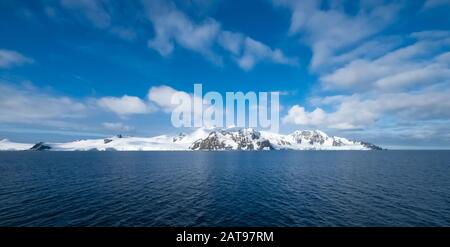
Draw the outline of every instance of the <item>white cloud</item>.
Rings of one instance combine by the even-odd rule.
[[[409,70],[402,72],[397,73],[399,74],[390,75],[380,79],[375,82],[375,86],[383,90],[391,90],[401,88],[407,86],[414,86],[420,84],[431,84],[436,83],[450,79],[450,69],[442,66],[433,64],[422,68],[418,68]]]
[[[14,66],[17,66],[33,62],[33,59],[27,57],[15,51],[10,50],[0,49],[0,68],[10,68]]]
[[[218,43],[226,50],[230,52],[235,55],[239,55],[241,52],[242,47],[244,40],[244,35],[237,33],[226,31],[222,31],[218,39]]]
[[[426,0],[423,6],[424,9],[428,9],[432,8],[446,6],[444,5],[450,6],[450,0]]]
[[[416,39],[416,42],[408,46],[396,49],[374,60],[368,59],[360,59],[354,60],[346,65],[328,74],[322,75],[320,78],[326,89],[369,90],[377,89],[382,90],[395,90],[404,89],[411,86],[424,86],[436,83],[450,81],[449,55],[445,52],[445,48],[450,48],[450,33],[446,32],[432,31],[415,33],[410,36]]]
[[[110,28],[110,33],[111,33],[119,37],[124,40],[132,41],[136,39],[137,37],[137,35],[135,31],[129,28],[127,28],[119,26],[114,26]]]
[[[220,29],[219,23],[212,19],[207,19],[200,24],[195,23],[187,16],[182,12],[177,9],[173,3],[166,3],[159,1],[146,1],[146,7],[149,18],[153,24],[156,36],[148,42],[148,46],[158,51],[163,57],[171,54],[174,48],[174,42],[175,42],[185,48],[198,52],[214,62],[219,62],[220,59],[211,50]]]
[[[345,129],[363,129],[371,126],[377,123],[380,119],[386,118],[396,122],[408,121],[412,122],[421,121],[434,121],[439,120],[444,121],[450,119],[450,102],[447,97],[450,93],[448,89],[443,90],[439,88],[430,87],[423,90],[411,92],[377,93],[354,94],[350,96],[336,95],[338,96],[325,97],[321,99],[317,98],[313,99],[314,104],[318,106],[313,112],[308,112],[302,107],[295,105],[289,110],[287,115],[283,118],[283,122],[292,124],[303,125],[310,125],[328,128]],[[326,106],[334,109],[327,112],[323,111],[319,106]]]
[[[212,126],[213,124],[206,121],[203,117],[204,112],[203,111],[209,107],[211,103],[206,100],[191,93],[186,92],[177,90],[165,85],[157,86],[149,88],[148,97],[149,101],[155,104],[161,110],[167,113],[169,113],[176,109],[184,112],[191,115],[194,121],[203,121],[204,126]],[[190,99],[190,103],[183,101],[177,104],[172,104],[172,97],[179,97],[185,99]],[[202,105],[202,109],[194,107],[194,106]]]
[[[391,129],[393,135],[400,130],[393,130],[392,126],[402,126],[402,133],[409,138],[416,136],[420,138],[437,137],[437,124],[448,123],[450,119],[449,87],[450,83],[450,35],[449,31],[428,30],[403,36],[383,36],[377,35],[396,19],[396,15],[402,7],[400,2],[382,4],[371,1],[361,1],[356,5],[356,12],[350,13],[344,7],[345,3],[340,1],[311,1],[273,0],[275,5],[287,7],[292,11],[289,33],[292,37],[296,37],[312,48],[313,56],[309,68],[318,75],[321,85],[313,94],[308,106],[314,110],[310,112],[298,105],[293,105],[283,119],[284,123],[340,129],[364,130],[366,134],[380,126]],[[428,8],[445,5],[449,1],[429,0],[423,6]],[[428,131],[421,131],[422,126],[427,126]],[[325,93],[330,96],[321,96]],[[383,136],[382,132],[377,136]]]
[[[289,33],[293,35],[301,34],[302,40],[308,44],[313,49],[313,55],[311,63],[311,69],[317,70],[325,66],[329,66],[330,59],[343,50],[356,43],[375,34],[384,29],[387,25],[393,21],[399,7],[394,4],[385,5],[381,4],[373,4],[369,1],[362,1],[356,14],[352,15],[346,13],[343,7],[343,3],[336,1],[317,1],[273,0],[275,5],[289,8],[292,12]],[[323,5],[329,5],[325,9]]]
[[[113,112],[123,117],[124,116],[135,114],[142,114],[151,112],[153,109],[142,100],[139,97],[125,95],[121,97],[105,97],[98,99],[97,104],[104,109],[108,111]]]
[[[323,124],[326,119],[326,113],[320,108],[316,108],[314,111],[310,112],[305,111],[305,108],[298,105],[295,105],[289,109],[288,114],[287,116],[286,116],[282,119],[283,123],[289,123],[299,125],[318,125]]]
[[[108,28],[111,24],[111,16],[105,8],[106,1],[96,0],[61,0],[61,6],[67,9],[72,10],[80,11],[86,19],[87,19],[97,27],[100,28]]]
[[[281,50],[277,49],[273,50],[269,47],[260,42],[259,42],[248,37],[245,40],[244,51],[242,56],[238,59],[238,63],[241,68],[245,70],[249,70],[253,68],[255,64],[261,61],[270,61],[274,63],[281,64],[287,64],[294,65],[298,63],[296,58],[290,58],[285,56]]]
[[[450,34],[450,31],[444,30],[424,30],[426,31],[415,32],[410,35],[412,37],[417,39],[418,40],[440,40],[448,38]]]
[[[131,41],[136,40],[137,34],[133,28],[117,25],[115,19],[124,18],[119,15],[127,9],[113,1],[107,0],[57,0],[55,1],[49,1],[47,6],[44,7],[44,13],[50,18],[55,21],[58,21],[62,19],[66,20],[71,17],[82,21],[86,21],[94,27],[100,29],[104,30],[113,35],[127,41]],[[59,5],[51,5],[52,2],[59,2]],[[68,11],[69,15],[66,15]]]
[[[330,69],[338,67],[344,64],[344,65],[352,61],[360,59],[375,59],[380,57],[391,51],[401,45],[401,39],[396,36],[391,36],[387,37],[381,37],[373,38],[360,44],[356,45],[356,47],[347,51],[337,53],[328,57],[326,62]]]
[[[149,101],[153,102],[154,103],[161,108],[164,112],[169,112],[173,110],[175,106],[171,102],[172,96],[176,93],[181,93],[186,95],[190,95],[188,93],[176,90],[171,87],[164,85],[160,85],[162,86],[157,86],[149,88],[148,97]]]
[[[223,30],[220,23],[214,19],[209,18],[196,22],[177,8],[173,2],[155,1],[146,1],[147,16],[152,23],[155,31],[155,37],[148,41],[148,46],[156,51],[163,56],[169,56],[174,50],[176,44],[182,47],[196,52],[201,54],[209,60],[216,64],[222,64],[222,57],[216,54],[214,48],[218,46],[229,52],[237,62],[239,66],[245,70],[250,70],[257,62],[268,61],[273,63],[294,65],[292,64],[297,64],[297,59],[285,56],[280,49],[273,49],[259,41],[257,41],[240,33]]]
[[[48,92],[43,91],[36,88],[29,83],[21,86],[17,86],[4,82],[0,82],[0,122],[5,123],[33,123],[40,124],[42,121],[82,117],[86,111],[86,107],[84,103],[75,100],[68,97],[56,96]]]
[[[124,124],[120,122],[105,122],[101,125],[107,129],[117,131],[130,131],[134,129],[134,127],[127,125]]]
[[[186,98],[190,98],[192,104],[204,104],[207,102],[203,102],[202,98],[194,96],[193,94],[188,93],[184,91],[180,91],[172,88],[172,87],[164,85],[159,86],[155,86],[150,88],[148,94],[148,98],[151,102],[156,104],[162,110],[165,112],[171,112],[177,105],[171,104],[172,97],[176,94]],[[186,106],[185,111],[190,112],[193,110],[191,106]],[[195,114],[201,114],[200,112]]]

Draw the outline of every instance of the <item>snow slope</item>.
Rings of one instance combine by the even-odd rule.
[[[29,149],[34,145],[32,144],[18,143],[12,142],[7,139],[2,139],[4,140],[0,140],[0,151],[14,151],[25,150]]]
[[[319,130],[310,130],[296,131],[290,134],[285,135],[263,131],[258,131],[250,128],[244,129],[235,128],[225,129],[208,129],[200,128],[189,134],[180,134],[176,136],[163,135],[154,137],[126,137],[118,136],[102,139],[95,139],[81,140],[63,143],[40,143],[40,146],[47,146],[50,150],[59,151],[88,151],[92,150],[105,151],[109,150],[122,151],[160,151],[183,150],[281,150],[285,149],[292,150],[371,150],[380,148],[372,144],[358,141],[353,141],[340,137],[329,136],[325,133]],[[31,144],[15,143],[5,140],[0,141],[0,150],[27,150],[34,146]]]

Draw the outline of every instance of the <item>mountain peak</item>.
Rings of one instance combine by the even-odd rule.
[[[14,143],[7,140],[0,141],[0,150],[27,150],[31,148],[34,150],[47,150],[76,151],[98,150],[103,151],[107,150],[126,151],[148,151],[181,150],[281,150],[285,149],[292,150],[378,150],[382,148],[370,143],[359,141],[352,141],[342,137],[329,136],[321,130],[298,130],[286,135],[257,130],[252,128],[238,128],[234,127],[225,129],[215,128],[199,128],[188,134],[183,133],[171,136],[163,135],[152,137],[144,137],[118,136],[102,139],[94,139],[82,140],[64,143],[47,143],[41,142],[33,146],[33,144],[26,144]]]

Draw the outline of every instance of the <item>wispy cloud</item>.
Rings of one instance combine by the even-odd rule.
[[[281,50],[277,49],[274,50],[262,43],[248,37],[245,39],[244,50],[242,56],[238,59],[238,63],[241,68],[245,70],[249,70],[253,68],[256,63],[263,61],[267,61],[279,64],[295,65],[299,62],[297,58],[292,58],[285,56]]]
[[[282,120],[287,124],[344,130],[362,131],[376,138],[386,137],[387,133],[398,140],[411,138],[424,139],[434,137],[442,141],[442,136],[437,136],[440,129],[449,131],[438,126],[450,124],[450,107],[448,100],[450,81],[450,35],[449,31],[429,30],[408,34],[395,34],[384,35],[383,30],[397,18],[397,14],[403,7],[401,2],[381,3],[373,5],[372,1],[362,1],[355,5],[357,10],[350,14],[340,1],[306,1],[274,0],[274,5],[286,7],[291,10],[291,20],[289,31],[290,37],[297,37],[311,48],[313,55],[310,64],[310,71],[318,76],[319,85],[305,105],[292,105]],[[443,1],[428,0],[424,4],[424,8],[444,5]]]
[[[425,9],[429,9],[441,6],[450,6],[450,1],[446,0],[426,0],[424,3],[423,8]]]
[[[374,128],[374,125],[388,121],[394,123],[411,122],[420,124],[405,126],[411,132],[417,131],[423,134],[420,129],[424,124],[438,121],[450,123],[450,106],[448,100],[450,81],[450,54],[448,50],[450,46],[450,33],[443,31],[426,31],[410,34],[405,37],[411,44],[400,47],[375,58],[355,59],[320,77],[322,91],[310,100],[310,108],[315,110],[309,111],[299,105],[293,105],[284,119],[285,123],[341,129],[363,129]],[[325,90],[329,95],[324,97],[319,94]]]
[[[124,131],[128,132],[129,131],[134,130],[134,127],[124,124],[120,122],[105,122],[101,124],[103,125],[102,126],[109,130],[118,131]]]
[[[119,24],[122,20],[119,14],[126,10],[122,9],[118,11],[121,6],[118,2],[107,0],[52,0],[44,2],[43,13],[52,20],[56,21],[65,20],[63,21],[71,20],[88,24],[95,28],[106,31],[111,34],[124,40],[131,41],[135,40],[137,36],[136,30],[130,26],[132,25],[127,26]]]
[[[410,37],[416,39],[415,43],[392,51],[376,59],[356,59],[328,74],[320,76],[325,88],[331,89],[364,90],[393,90],[404,89],[411,86],[424,86],[444,81],[450,81],[450,70],[448,60],[448,52],[445,52],[446,48],[450,48],[450,32],[436,31],[428,32],[412,33]]]
[[[49,88],[43,88],[35,86],[32,82],[26,81],[15,83],[4,81],[0,81],[0,127],[11,130],[11,125],[19,128],[32,130],[36,132],[43,131],[49,128],[53,131],[71,132],[101,132],[106,130],[117,131],[135,131],[134,127],[128,124],[121,122],[133,115],[139,115],[151,114],[159,110],[164,110],[163,106],[157,105],[153,102],[134,96],[125,95],[120,97],[114,97],[110,96],[99,98],[93,98],[91,97],[79,99],[61,95]],[[111,117],[111,112],[114,113]]]
[[[313,51],[313,56],[311,62],[311,69],[317,70],[330,65],[329,63],[330,59],[346,49],[350,46],[381,31],[390,23],[395,20],[395,15],[399,9],[399,5],[395,3],[387,4],[374,3],[373,1],[363,1],[359,2],[359,8],[356,14],[348,14],[345,10],[344,5],[338,1],[321,1],[309,0],[305,1],[285,0],[273,0],[275,5],[289,8],[291,11],[291,23],[289,29],[290,36],[299,36],[300,39],[311,47]]]
[[[152,21],[156,36],[148,42],[148,46],[158,51],[161,55],[166,56],[172,53],[174,49],[174,42],[187,49],[195,51],[205,56],[210,60],[220,64],[220,59],[212,50],[212,46],[220,29],[220,24],[212,19],[207,19],[200,23],[195,23],[186,15],[176,8],[174,4],[170,2],[160,1],[146,1],[145,3],[149,20]]]
[[[17,86],[4,82],[0,82],[0,123],[31,123],[43,121],[79,118],[83,116],[87,107],[84,103],[65,96],[57,96],[45,91],[40,90],[29,83],[26,83],[21,86]]]
[[[230,54],[241,68],[245,70],[251,70],[257,63],[265,61],[273,63],[293,65],[297,64],[297,58],[288,57],[279,49],[272,49],[267,45],[243,34],[224,30],[219,22],[212,18],[207,18],[200,22],[196,22],[176,7],[175,3],[168,1],[146,1],[146,6],[148,18],[152,22],[155,32],[155,37],[149,40],[148,46],[157,51],[163,56],[168,56],[173,52],[176,44],[184,48],[199,53],[212,62],[221,65],[224,59],[214,51],[216,46],[221,47]]]
[[[107,1],[97,0],[61,0],[61,4],[64,8],[78,11],[87,19],[97,27],[100,28],[105,28],[111,26],[111,17],[106,8]]]
[[[5,69],[10,68],[15,66],[19,66],[24,64],[33,63],[34,61],[33,59],[25,56],[18,52],[10,50],[2,49],[0,49],[0,68],[4,68]]]

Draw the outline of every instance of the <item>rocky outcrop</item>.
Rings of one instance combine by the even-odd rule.
[[[40,142],[38,143],[37,143],[32,147],[28,150],[35,151],[42,151],[49,150],[52,148],[49,146],[44,144],[44,142]]]
[[[382,150],[384,149],[376,145],[366,142],[360,141],[361,145],[362,145],[367,148],[371,150]]]
[[[241,128],[213,129],[200,128],[189,134],[181,134],[173,136],[169,135],[163,135],[152,137],[135,137],[118,135],[102,139],[88,139],[62,143],[45,143],[41,142],[34,144],[26,144],[14,143],[7,140],[0,141],[0,150],[28,150],[41,151],[45,150],[58,151],[88,151],[92,150],[103,151],[115,150],[118,151],[148,151],[187,150],[381,150],[382,148],[371,143],[360,141],[353,141],[342,137],[330,136],[319,130],[301,130],[285,135],[263,131],[259,131],[249,128],[245,129]]]

